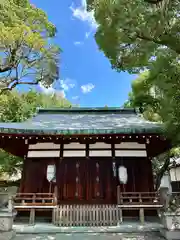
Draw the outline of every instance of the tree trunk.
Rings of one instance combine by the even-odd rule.
[[[165,160],[163,165],[159,171],[157,175],[155,187],[155,188],[157,191],[159,187],[161,182],[161,179],[166,171],[167,171],[170,164],[170,155],[169,153],[165,156]]]

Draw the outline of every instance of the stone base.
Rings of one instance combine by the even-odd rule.
[[[180,238],[180,230],[172,230],[164,229],[160,229],[160,232],[162,236],[168,240],[179,240]]]
[[[16,213],[6,211],[8,210],[6,209],[1,209],[0,212],[0,231],[3,232],[3,231],[5,232],[12,231],[13,221],[14,216]]]
[[[11,239],[15,238],[16,234],[15,231],[5,232],[1,232],[0,230],[0,240],[13,240]]]

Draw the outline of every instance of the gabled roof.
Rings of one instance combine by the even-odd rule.
[[[70,108],[66,109],[40,109],[37,114],[31,119],[27,121],[19,123],[0,123],[0,133],[22,134],[47,135],[63,135],[96,134],[136,134],[140,133],[149,134],[153,134],[162,132],[162,125],[152,122],[147,121],[141,117],[139,113],[135,109],[105,108]]]

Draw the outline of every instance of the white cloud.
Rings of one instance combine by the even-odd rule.
[[[93,31],[90,31],[85,33],[85,37],[86,39],[89,38],[89,37],[92,32]]]
[[[75,45],[83,45],[83,42],[79,41],[75,41],[74,44]]]
[[[73,14],[73,18],[74,17],[84,22],[87,22],[91,28],[91,29],[95,30],[97,28],[97,24],[94,17],[94,13],[93,11],[89,12],[87,10],[87,5],[86,0],[81,0],[81,5],[78,7],[74,7],[74,4],[71,5],[70,8]]]
[[[61,90],[54,89],[52,86],[48,87],[48,88],[42,85],[44,84],[40,83],[39,84],[40,91],[44,93],[45,94],[54,95],[55,94],[59,97],[65,98],[66,95],[64,90],[63,89]]]
[[[75,82],[72,80],[68,78],[64,80],[59,80],[56,86],[55,85],[56,89],[58,87],[62,89],[66,92],[75,87]]]
[[[72,100],[78,100],[79,98],[79,96],[74,96],[73,95]]]
[[[46,94],[53,94],[55,90],[52,86],[52,85],[49,87],[48,88],[46,87],[40,82],[39,85],[40,91],[41,91]]]
[[[81,89],[82,93],[86,94],[92,91],[95,87],[96,86],[91,83],[87,83],[89,84],[83,85],[82,84]]]
[[[58,80],[56,81],[49,87],[48,88],[44,86],[40,81],[39,85],[40,91],[46,94],[56,94],[56,95],[64,98],[66,96],[66,92],[75,87],[75,82],[73,80],[66,78],[68,79],[62,80]]]

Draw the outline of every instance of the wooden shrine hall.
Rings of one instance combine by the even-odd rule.
[[[170,148],[170,143],[163,134],[161,124],[145,121],[135,109],[103,108],[70,108],[66,109],[40,109],[36,115],[31,119],[27,121],[19,123],[0,123],[0,128],[1,148],[15,155],[23,158],[24,162],[21,183],[16,197],[17,209],[25,208],[29,209],[33,206],[43,209],[47,208],[52,202],[54,206],[63,207],[66,216],[70,208],[74,214],[73,206],[82,210],[84,215],[86,211],[85,206],[92,207],[96,207],[102,210],[103,206],[107,211],[107,206],[114,206],[114,213],[120,207],[131,210],[145,204],[150,207],[159,204],[154,188],[151,159]],[[117,222],[117,218],[111,221]]]

